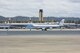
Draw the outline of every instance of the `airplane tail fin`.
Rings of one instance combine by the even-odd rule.
[[[65,19],[62,19],[59,24],[61,26],[65,25],[64,24]]]

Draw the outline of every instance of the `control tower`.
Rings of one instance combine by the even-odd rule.
[[[42,22],[43,22],[43,9],[39,9],[39,21]]]

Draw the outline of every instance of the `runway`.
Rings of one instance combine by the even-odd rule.
[[[42,35],[40,36],[45,35],[80,35],[80,31],[0,31],[0,36],[7,36],[5,35],[10,36],[15,35],[13,36],[17,35],[16,36],[22,35],[26,36],[31,35]]]

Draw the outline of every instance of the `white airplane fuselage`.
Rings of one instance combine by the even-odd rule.
[[[59,27],[61,25],[56,25],[50,24],[46,24],[42,23],[44,24],[33,24],[34,27]]]

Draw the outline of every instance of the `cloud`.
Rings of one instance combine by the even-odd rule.
[[[68,0],[75,3],[80,3],[80,0]]]
[[[24,0],[1,0],[0,3],[0,15],[9,16],[14,16],[21,15],[25,16],[23,15],[28,16],[35,16],[36,12],[34,11],[38,10],[39,6],[41,5],[40,1],[36,0],[26,0],[28,1]],[[34,13],[35,13],[35,14],[34,15]]]
[[[76,4],[68,0],[55,0],[57,1],[51,0],[45,0],[47,1],[44,0],[44,8],[42,9],[46,9],[45,12],[46,16],[47,15],[49,14],[49,16],[75,16],[76,17],[80,15],[78,14],[80,11],[80,6],[79,8],[80,4],[78,3],[76,3]],[[47,13],[48,14],[46,14],[46,13]],[[77,14],[79,15],[76,15]]]
[[[71,16],[80,17],[79,13],[80,15],[80,6],[79,8],[80,4],[80,2],[79,4],[80,0],[0,0],[0,15],[7,16],[7,17],[14,16],[19,16],[17,15],[24,16],[38,16],[38,12],[40,8],[41,10],[41,7],[44,11],[44,16]]]

